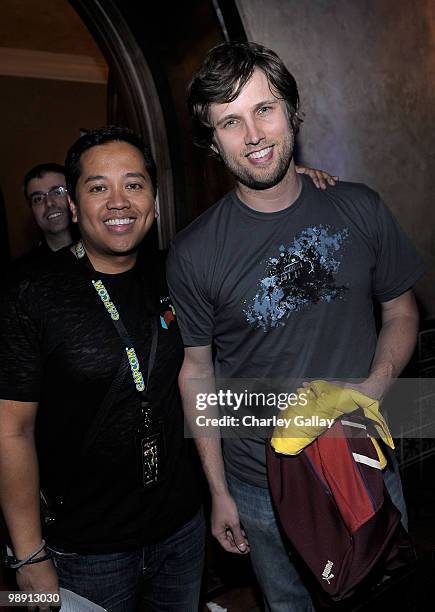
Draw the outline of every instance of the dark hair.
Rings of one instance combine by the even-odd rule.
[[[96,146],[118,141],[127,143],[133,146],[139,150],[143,156],[145,167],[151,180],[152,185],[155,193],[157,186],[157,175],[155,163],[149,148],[144,142],[141,137],[131,130],[127,128],[118,126],[107,126],[105,127],[97,128],[83,134],[68,150],[65,162],[65,172],[67,189],[71,199],[76,200],[76,186],[81,174],[81,168],[80,159],[84,152]]]
[[[299,107],[299,97],[296,81],[275,52],[259,44],[251,42],[227,42],[212,48],[208,53],[200,69],[193,78],[188,89],[188,105],[190,114],[193,120],[193,140],[196,145],[208,149],[212,143],[214,129],[210,122],[209,109],[211,103],[228,103],[234,101],[251,77],[256,67],[266,75],[272,93],[278,97],[284,100],[292,128],[296,134],[302,121],[297,112]]]
[[[27,191],[28,185],[31,180],[35,178],[41,178],[49,173],[55,173],[65,175],[65,169],[62,165],[55,163],[50,162],[48,163],[39,164],[33,167],[28,171],[24,177],[23,182],[23,189],[25,198],[28,199],[28,195]]]

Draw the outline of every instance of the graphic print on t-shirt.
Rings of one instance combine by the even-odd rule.
[[[280,245],[279,256],[269,258],[266,263],[264,276],[259,282],[259,288],[250,305],[243,310],[247,321],[250,325],[266,331],[284,325],[286,320],[294,313],[309,305],[322,301],[328,303],[338,298],[342,299],[348,288],[344,285],[340,286],[336,284],[335,277],[339,269],[343,252],[343,246],[349,236],[347,228],[334,232],[328,224],[305,228],[288,246]]]

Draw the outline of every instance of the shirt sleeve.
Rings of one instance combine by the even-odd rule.
[[[199,271],[199,264],[194,266],[186,257],[180,254],[176,245],[172,245],[167,262],[167,280],[171,297],[175,305],[177,318],[184,344],[188,346],[206,346],[211,344],[213,336],[213,306],[207,294],[205,283],[201,278]]]
[[[381,302],[392,300],[411,288],[424,273],[424,267],[423,262],[410,241],[382,200],[378,195],[378,202],[376,213],[376,232],[377,262],[373,280],[373,295]]]
[[[23,280],[16,286],[12,286],[5,292],[0,304],[0,398],[26,402],[34,402],[39,400],[41,357],[41,348],[39,338],[39,327],[36,322],[35,311],[36,303],[28,282]]]

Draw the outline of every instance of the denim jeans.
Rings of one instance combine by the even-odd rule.
[[[406,505],[403,493],[402,484],[400,476],[398,463],[393,451],[383,445],[383,450],[387,457],[388,467],[383,474],[385,486],[393,503],[401,513],[401,521],[406,530],[408,530],[408,517]]]
[[[251,548],[251,557],[253,568],[262,591],[267,612],[310,612],[315,609],[308,592],[290,558],[289,553],[282,538],[268,489],[251,485],[240,481],[227,473],[227,479],[230,492],[238,507],[240,519],[246,532]],[[402,514],[402,523],[406,529],[408,524],[406,507],[397,462],[392,451],[388,451],[388,468],[384,473],[384,482],[393,502]]]
[[[309,594],[290,558],[289,553],[283,542],[268,489],[251,485],[240,481],[227,473],[228,488],[237,505],[241,522],[246,532],[251,548],[251,561],[264,598],[266,612],[311,612],[314,608]]]
[[[204,543],[205,529],[202,509],[195,517],[175,533],[162,542],[144,546],[143,548],[128,552],[97,555],[80,555],[51,549],[59,578],[60,586],[73,591],[100,605],[110,612],[133,612],[137,610],[153,612],[197,612],[198,608],[204,560]]]

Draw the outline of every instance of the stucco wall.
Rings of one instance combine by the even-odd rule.
[[[305,120],[298,138],[298,160],[329,170],[344,179],[364,182],[379,191],[424,258],[428,269],[426,276],[416,289],[427,315],[435,315],[435,6],[432,0],[309,0],[302,2],[295,0],[235,0],[249,39],[268,45],[281,56],[299,84]]]

